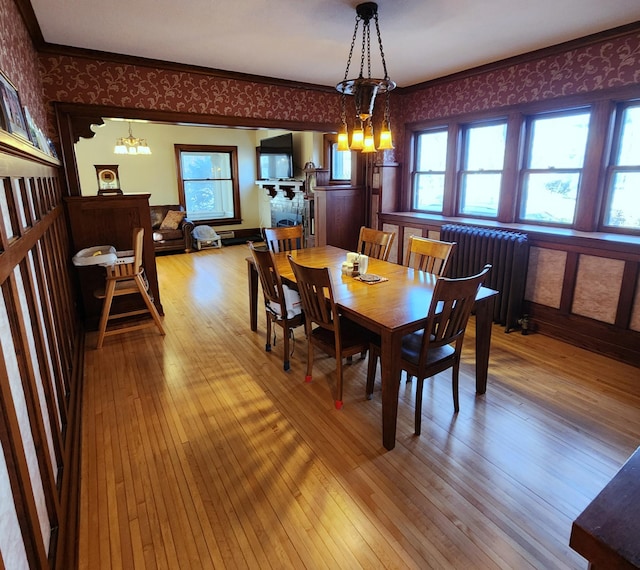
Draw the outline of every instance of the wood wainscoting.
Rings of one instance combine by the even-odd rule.
[[[84,348],[76,307],[76,296],[67,221],[63,204],[58,161],[4,132],[0,132],[0,175],[2,179],[2,223],[0,227],[0,280],[3,296],[0,305],[0,329],[2,360],[0,366],[0,440],[4,459],[0,466],[0,493],[2,497],[2,532],[0,538],[0,568],[74,569],[76,560],[76,526],[78,513],[80,410]]]
[[[640,367],[640,245],[640,237],[608,234],[597,234],[532,226],[511,225],[475,220],[473,225],[527,233],[530,247],[523,312],[528,316],[530,330],[539,332]],[[449,223],[467,223],[463,220],[412,213],[384,213],[380,215],[381,229],[397,232],[396,250],[391,253],[390,260],[402,261],[409,235],[415,234],[438,238],[442,225]]]

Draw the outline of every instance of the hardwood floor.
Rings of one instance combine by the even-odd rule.
[[[586,568],[588,563],[567,546],[572,522],[640,444],[640,379],[637,369],[539,335],[505,334],[499,326],[494,327],[487,394],[476,398],[473,371],[473,326],[469,326],[460,378],[460,414],[454,416],[449,371],[425,382],[421,437],[413,436],[415,383],[401,384],[396,448],[388,453],[382,446],[379,381],[372,401],[365,400],[366,359],[345,367],[344,410],[335,411],[332,397],[334,360],[317,354],[312,384],[304,384],[306,348],[302,329],[297,330],[290,372],[282,371],[281,336],[271,353],[265,353],[264,313],[260,312],[258,333],[249,330],[245,257],[249,251],[243,245],[157,258],[166,337],[149,328],[106,339],[104,348],[96,351],[94,333],[87,338],[84,402],[79,560],[81,569],[338,568]]]

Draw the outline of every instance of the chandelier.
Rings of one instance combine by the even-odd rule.
[[[365,2],[356,6],[356,21],[343,82],[336,84],[336,89],[342,94],[341,103],[341,114],[342,124],[338,137],[338,151],[359,150],[365,153],[394,148],[392,140],[390,127],[389,92],[396,87],[396,83],[389,78],[387,71],[378,21],[378,5],[373,2]],[[384,79],[371,78],[370,29],[371,19],[375,22],[376,32],[384,74]],[[374,141],[373,114],[375,101],[377,94],[385,94],[384,115],[377,148]],[[356,79],[347,79],[359,28],[362,21],[362,41],[360,61],[360,73]],[[355,113],[355,124],[351,136],[351,142],[349,146],[349,135],[347,122],[346,95],[352,95],[354,99]],[[364,76],[366,62],[367,76]]]
[[[150,155],[151,151],[145,139],[140,139],[132,136],[131,124],[129,121],[129,132],[128,137],[118,138],[114,150],[114,154],[125,154],[134,155],[138,154],[145,155]]]

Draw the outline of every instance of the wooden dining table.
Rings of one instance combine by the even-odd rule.
[[[383,445],[388,450],[395,448],[398,402],[401,371],[400,365],[402,336],[425,327],[427,314],[437,277],[431,274],[393,263],[370,258],[367,273],[380,276],[384,280],[374,283],[366,283],[342,273],[342,262],[346,260],[347,251],[333,246],[321,246],[289,252],[298,264],[314,267],[328,267],[331,274],[335,300],[341,313],[380,336],[381,344],[382,424]],[[476,320],[476,394],[486,393],[494,295],[499,292],[482,286],[476,298],[475,310]],[[258,275],[251,258],[247,258],[248,271],[251,330],[257,330]],[[278,270],[284,280],[296,283],[286,252],[274,254]]]

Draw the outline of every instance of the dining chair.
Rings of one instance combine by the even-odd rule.
[[[275,253],[292,251],[303,248],[303,226],[299,224],[294,226],[276,227],[264,229],[264,236],[268,249]]]
[[[424,329],[406,335],[402,338],[400,365],[408,374],[417,378],[415,420],[415,435],[421,435],[421,425],[422,396],[424,380],[452,367],[452,384],[454,411],[459,412],[459,364],[465,331],[478,291],[491,267],[488,263],[479,274],[470,277],[455,279],[441,277],[437,280],[427,314],[428,318]],[[378,358],[380,354],[380,347],[374,341],[371,345],[367,377],[367,397],[370,398],[373,393]]]
[[[374,334],[338,313],[335,301],[329,268],[317,268],[300,265],[289,254],[288,258],[294,274],[301,299],[306,322],[305,326],[308,347],[307,366],[305,381],[311,383],[314,357],[314,346],[336,359],[336,392],[335,407],[340,410],[343,406],[343,380],[342,359],[351,357],[356,354],[365,354],[371,342],[375,341]]]
[[[271,352],[271,344],[272,322],[283,328],[283,367],[286,372],[290,369],[290,340],[294,328],[304,324],[304,318],[298,293],[284,285],[273,258],[273,252],[266,249],[257,249],[252,242],[249,242],[249,248],[260,279],[264,297],[266,318],[266,339],[265,352]],[[274,333],[273,343],[275,346],[276,340]]]
[[[388,232],[362,226],[360,229],[357,252],[368,256],[374,258],[387,261],[395,238],[395,232]]]
[[[98,330],[97,349],[102,348],[105,337],[156,325],[161,335],[165,334],[159,314],[148,291],[148,285],[142,264],[144,228],[133,228],[133,258],[123,263],[117,262],[106,267],[105,288],[94,292],[95,297],[104,299]],[[128,310],[117,313],[112,313],[112,306],[114,297],[139,294],[144,302],[146,308]],[[118,319],[127,319],[119,326],[108,328],[109,322]],[[144,319],[128,320],[128,317],[140,316],[148,313],[152,319]]]
[[[410,267],[434,274],[438,276],[446,276],[447,267],[456,244],[451,242],[445,242],[412,235],[409,237],[406,255],[406,265]]]

